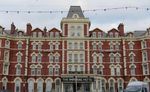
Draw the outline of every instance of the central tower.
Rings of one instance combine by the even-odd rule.
[[[70,37],[76,37],[80,38],[78,37],[83,37],[88,36],[89,32],[87,31],[89,31],[90,23],[89,19],[84,17],[83,12],[84,11],[82,11],[80,6],[71,6],[68,13],[67,17],[63,18],[61,22],[61,27],[63,36]]]

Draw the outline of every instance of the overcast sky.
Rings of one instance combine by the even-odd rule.
[[[141,8],[137,10],[135,9],[128,9],[110,10],[102,11],[104,10],[94,11],[84,12],[84,15],[88,18],[89,18],[91,22],[91,26],[90,30],[91,30],[97,27],[105,31],[106,32],[111,29],[113,28],[117,28],[118,24],[120,23],[124,23],[125,27],[125,32],[127,32],[137,30],[146,30],[149,26],[150,28],[150,10],[147,11],[146,8],[150,8],[150,0],[0,0],[0,11],[27,11],[52,11],[56,10],[61,11],[68,11],[70,6],[73,5],[80,5],[83,10],[89,10],[98,9],[109,8],[124,7],[129,6],[133,7],[137,7]],[[26,25],[27,23],[31,23],[34,29],[35,28],[37,27],[43,29],[46,25],[47,29],[51,29],[54,27],[60,29],[60,22],[62,18],[67,16],[67,12],[59,13],[61,12],[55,13],[29,13],[31,14],[26,13],[22,13],[16,14],[18,13],[13,13],[7,12],[9,13],[4,12],[0,12],[0,25],[6,28],[6,29],[10,29],[10,26],[13,21],[14,23],[18,29],[22,29],[24,30],[26,29]]]

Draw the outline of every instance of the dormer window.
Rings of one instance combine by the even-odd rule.
[[[59,37],[59,32],[55,32],[55,37]]]
[[[22,32],[18,32],[18,36],[22,36],[24,34]]]
[[[42,32],[38,32],[38,37],[42,37]]]
[[[77,14],[73,14],[72,18],[79,18],[79,15]]]
[[[102,33],[100,32],[98,32],[98,36],[99,38],[102,37]]]
[[[118,37],[118,33],[116,31],[115,33],[115,37]]]
[[[33,32],[33,37],[36,37],[37,36],[37,32]]]
[[[109,34],[110,37],[113,37],[113,33],[111,31]]]
[[[94,37],[96,37],[96,32],[93,32],[92,35]]]

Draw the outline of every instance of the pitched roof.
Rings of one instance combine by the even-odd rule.
[[[84,16],[82,10],[80,6],[70,6],[69,12],[68,13],[67,18],[72,18],[73,14],[78,14],[79,16],[79,18],[84,18]]]
[[[147,30],[137,30],[139,31],[135,31],[133,32],[134,36],[138,37],[139,36],[143,35],[146,31]]]

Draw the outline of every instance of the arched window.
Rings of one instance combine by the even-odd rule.
[[[9,61],[9,53],[10,52],[6,51],[4,53],[4,61],[7,62]]]
[[[120,78],[118,81],[118,92],[123,92],[123,82]]]
[[[54,48],[53,43],[50,43],[50,50],[54,50]]]
[[[135,66],[133,64],[130,69],[130,73],[133,77],[135,74]]]
[[[59,48],[59,43],[55,43],[55,50],[58,50]]]
[[[16,75],[21,75],[21,67],[22,66],[18,65],[16,67]]]
[[[36,74],[36,70],[35,66],[32,66],[31,69],[31,75],[35,75]]]
[[[110,50],[113,51],[114,50],[114,46],[111,42],[110,46]]]
[[[92,46],[94,50],[97,49],[97,46],[95,42],[94,42]]]
[[[133,50],[134,47],[132,43],[129,44],[129,49],[132,50]]]
[[[100,79],[98,82],[98,89],[99,91],[97,92],[105,92],[105,88],[106,90],[105,85],[106,87],[105,80],[104,79]]]
[[[103,75],[103,66],[99,66],[98,70],[98,74]]]
[[[55,92],[61,92],[61,83],[60,79],[57,79],[55,82]]]
[[[36,50],[36,43],[33,43],[32,48],[34,50]]]
[[[148,58],[147,57],[147,52],[143,51],[145,52],[142,52],[143,58],[143,62],[147,62]]]
[[[32,56],[32,62],[35,63],[36,61],[36,55],[34,53]]]
[[[9,67],[8,63],[4,63],[3,66],[3,73],[4,75],[8,74],[8,71]]]
[[[37,83],[37,92],[43,92],[43,83],[42,79],[39,79]]]
[[[101,52],[99,55],[99,62],[102,63],[103,61],[103,54]]]
[[[116,75],[119,76],[120,76],[120,67],[118,65],[116,68]]]
[[[54,60],[53,56],[52,52],[49,56],[49,62],[53,62],[53,58]]]
[[[18,78],[15,82],[15,92],[21,92],[21,83],[19,79]]]
[[[116,44],[115,46],[115,50],[119,50],[119,44]]]
[[[49,66],[49,75],[53,75],[53,66]]]
[[[115,84],[113,79],[112,78],[109,82],[109,92],[115,92]]]
[[[114,56],[111,52],[110,57],[110,63],[114,63]]]
[[[17,58],[17,62],[20,63],[22,59],[22,57],[21,53],[18,53]]]
[[[102,44],[100,42],[98,45],[98,49],[101,50],[102,50]]]
[[[102,80],[101,81],[102,91],[100,92],[106,92],[106,83],[104,79]]]
[[[46,92],[51,92],[52,90],[52,84],[51,80],[47,80],[46,83]]]
[[[30,79],[28,82],[28,92],[34,92],[34,81]]]
[[[7,40],[5,42],[5,47],[8,48],[10,47],[10,42],[11,41]]]
[[[115,74],[115,67],[113,66],[111,66],[111,75],[114,76]]]
[[[7,88],[7,83],[9,81],[5,78],[3,78],[2,81],[2,86],[5,91]]]
[[[132,54],[128,57],[130,57],[130,62],[133,63],[134,61],[134,55]]]
[[[42,48],[42,44],[40,42],[38,45],[38,50],[41,50]]]
[[[41,75],[41,66],[37,66],[37,75]]]
[[[22,48],[22,43],[20,42],[18,42],[18,50],[21,50]]]
[[[59,55],[57,55],[59,54],[55,55],[55,62],[59,62]]]
[[[59,66],[55,66],[55,75],[59,75]]]
[[[146,42],[147,41],[145,41],[140,42],[142,43],[142,49],[145,49],[147,47]]]
[[[42,57],[43,56],[39,53],[37,57],[37,62],[40,63],[41,63]]]
[[[119,63],[120,61],[120,57],[117,53],[116,58],[116,62]]]
[[[96,63],[97,63],[97,55],[95,54],[93,54],[93,62]]]
[[[144,64],[142,65],[143,69],[143,75],[145,75],[149,74],[149,69],[148,64]]]
[[[93,74],[97,74],[97,66],[95,64],[93,67]]]

